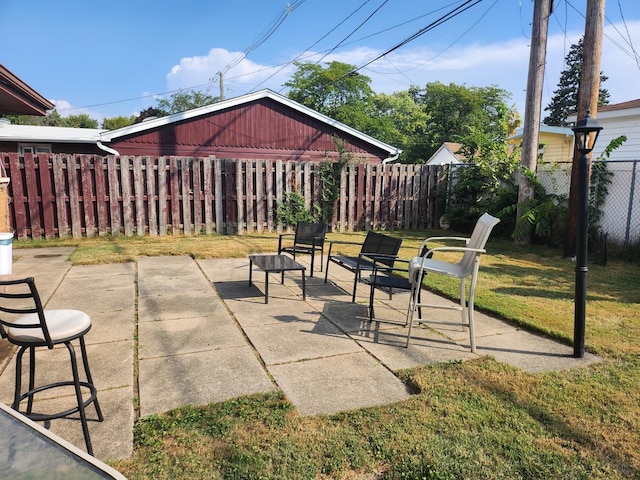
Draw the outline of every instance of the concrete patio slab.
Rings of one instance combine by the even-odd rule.
[[[216,317],[208,316],[182,319],[164,320],[152,322],[141,322],[138,327],[139,337],[139,358],[143,359],[203,351],[207,349],[218,349],[223,348],[245,346],[247,342],[236,324],[226,317]]]
[[[281,322],[255,326],[245,326],[244,331],[252,343],[260,353],[261,357],[267,366],[316,358],[359,352],[361,348],[340,331],[335,325],[318,315],[304,317],[291,315],[287,317],[281,316]]]
[[[319,358],[311,360],[270,366],[269,369],[278,385],[302,415],[326,415],[356,409],[392,403],[407,399],[411,394],[403,383],[380,363],[364,352]]]
[[[143,359],[139,361],[140,387],[140,412],[142,416],[167,411],[186,404],[202,405],[256,393],[272,391],[274,387],[261,366],[253,351],[247,346],[220,349]]]

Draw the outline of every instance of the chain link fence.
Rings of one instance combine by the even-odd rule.
[[[607,188],[608,192],[605,199],[599,224],[602,233],[606,235],[608,244],[618,249],[626,250],[630,247],[640,245],[640,189],[636,189],[640,181],[640,160],[610,160],[605,162],[608,170],[612,173],[611,182]],[[557,163],[549,164],[543,163],[538,165],[537,176],[547,193],[561,195],[568,197],[570,189],[571,177],[571,163]]]

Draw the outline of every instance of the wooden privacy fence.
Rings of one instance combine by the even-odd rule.
[[[1,157],[9,178],[9,220],[17,238],[88,237],[99,235],[161,235],[259,232],[279,230],[276,217],[277,202],[286,198],[286,193],[295,191],[303,196],[307,205],[320,202],[322,190],[321,163],[206,158],[77,155],[65,154],[32,154],[2,153]],[[370,229],[414,229],[435,226],[435,195],[439,167],[397,164],[349,164],[341,173],[340,196],[336,203],[331,228],[335,231]]]

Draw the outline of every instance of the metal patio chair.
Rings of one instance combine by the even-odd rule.
[[[316,252],[320,252],[321,256],[320,271],[323,269],[324,257],[324,245],[327,229],[327,224],[298,222],[295,228],[295,233],[291,234],[287,233],[279,235],[278,254],[285,252],[291,254],[295,260],[297,254],[307,254],[311,255],[311,269],[310,276],[313,277],[314,267],[314,261]],[[289,236],[293,236],[293,245],[283,245],[283,239]]]
[[[352,302],[355,302],[357,284],[361,277],[363,271],[373,272],[374,266],[382,264],[387,267],[392,268],[395,261],[403,239],[397,238],[371,231],[369,231],[363,243],[339,241],[332,241],[329,246],[324,283],[327,283],[329,267],[330,263],[334,263],[354,273],[355,276],[354,281],[352,297]],[[361,249],[357,256],[349,256],[336,254],[332,254],[333,246],[338,244],[347,245],[360,245]]]

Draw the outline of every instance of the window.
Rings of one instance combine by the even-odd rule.
[[[18,144],[19,154],[22,158],[25,153],[31,153],[35,155],[39,153],[47,153],[52,154],[52,149],[50,144]]]

